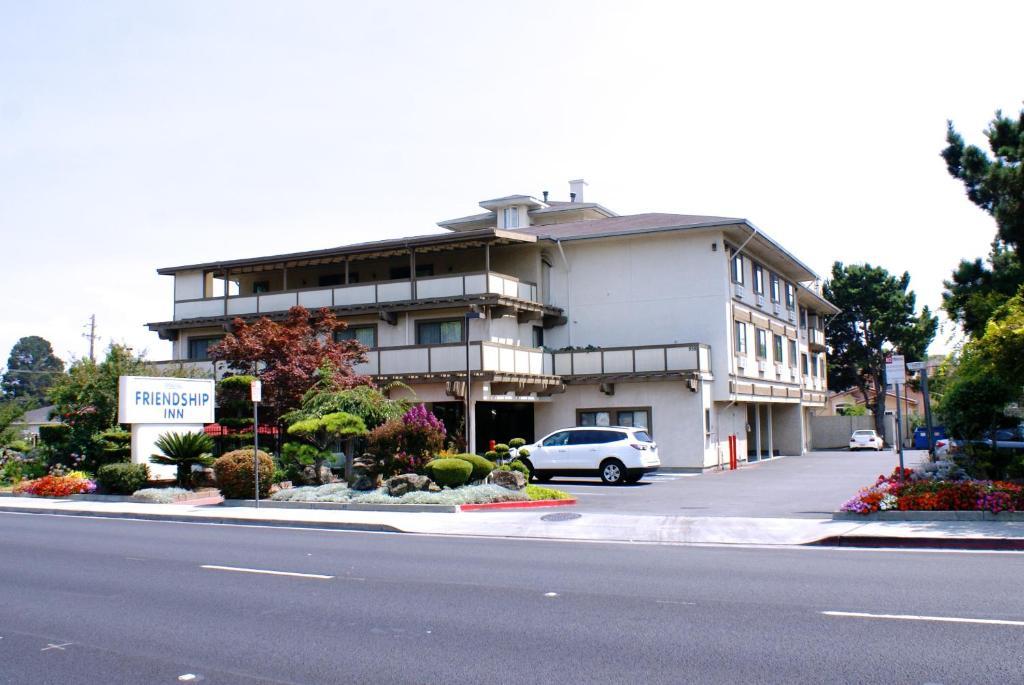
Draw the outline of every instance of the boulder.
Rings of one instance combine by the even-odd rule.
[[[430,487],[434,483],[426,476],[412,473],[408,473],[392,477],[384,482],[383,486],[387,494],[393,497],[399,497],[409,492],[424,491],[429,491]]]
[[[311,485],[319,485],[332,483],[335,479],[333,473],[328,465],[322,464],[318,472],[314,465],[310,465],[304,466],[301,473],[301,477],[304,482]]]
[[[371,455],[365,454],[353,460],[349,482],[349,486],[352,490],[365,491],[369,491],[376,490],[380,485],[380,476],[377,472],[377,466],[376,459]]]
[[[527,484],[525,476],[521,473],[517,471],[511,471],[495,470],[485,479],[489,483],[498,485],[507,489],[517,491],[525,489]]]

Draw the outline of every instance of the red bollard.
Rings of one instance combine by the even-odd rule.
[[[496,444],[496,440],[493,439],[489,441],[489,449],[490,451],[494,451]]]
[[[737,445],[737,437],[734,435],[729,435],[729,456],[730,470],[735,470],[738,468]]]

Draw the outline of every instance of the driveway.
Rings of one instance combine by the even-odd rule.
[[[606,486],[596,479],[554,478],[548,485],[569,492],[578,498],[577,511],[586,512],[706,516],[827,518],[860,488],[873,483],[879,474],[890,474],[898,463],[898,455],[892,451],[876,452],[822,451],[795,457],[786,457],[742,467],[738,471],[709,472],[701,474],[652,474],[636,485]],[[909,467],[923,460],[926,452],[906,451],[905,462]]]

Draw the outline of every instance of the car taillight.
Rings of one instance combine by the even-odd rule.
[[[648,449],[646,445],[638,443],[631,443],[630,446],[635,449],[638,450],[643,451]]]

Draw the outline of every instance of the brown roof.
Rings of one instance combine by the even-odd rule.
[[[673,229],[706,227],[744,223],[743,219],[710,216],[661,213],[647,213],[641,214],[584,220],[573,222],[530,226],[512,230],[512,232],[531,234],[541,238],[566,239],[623,235]]]

